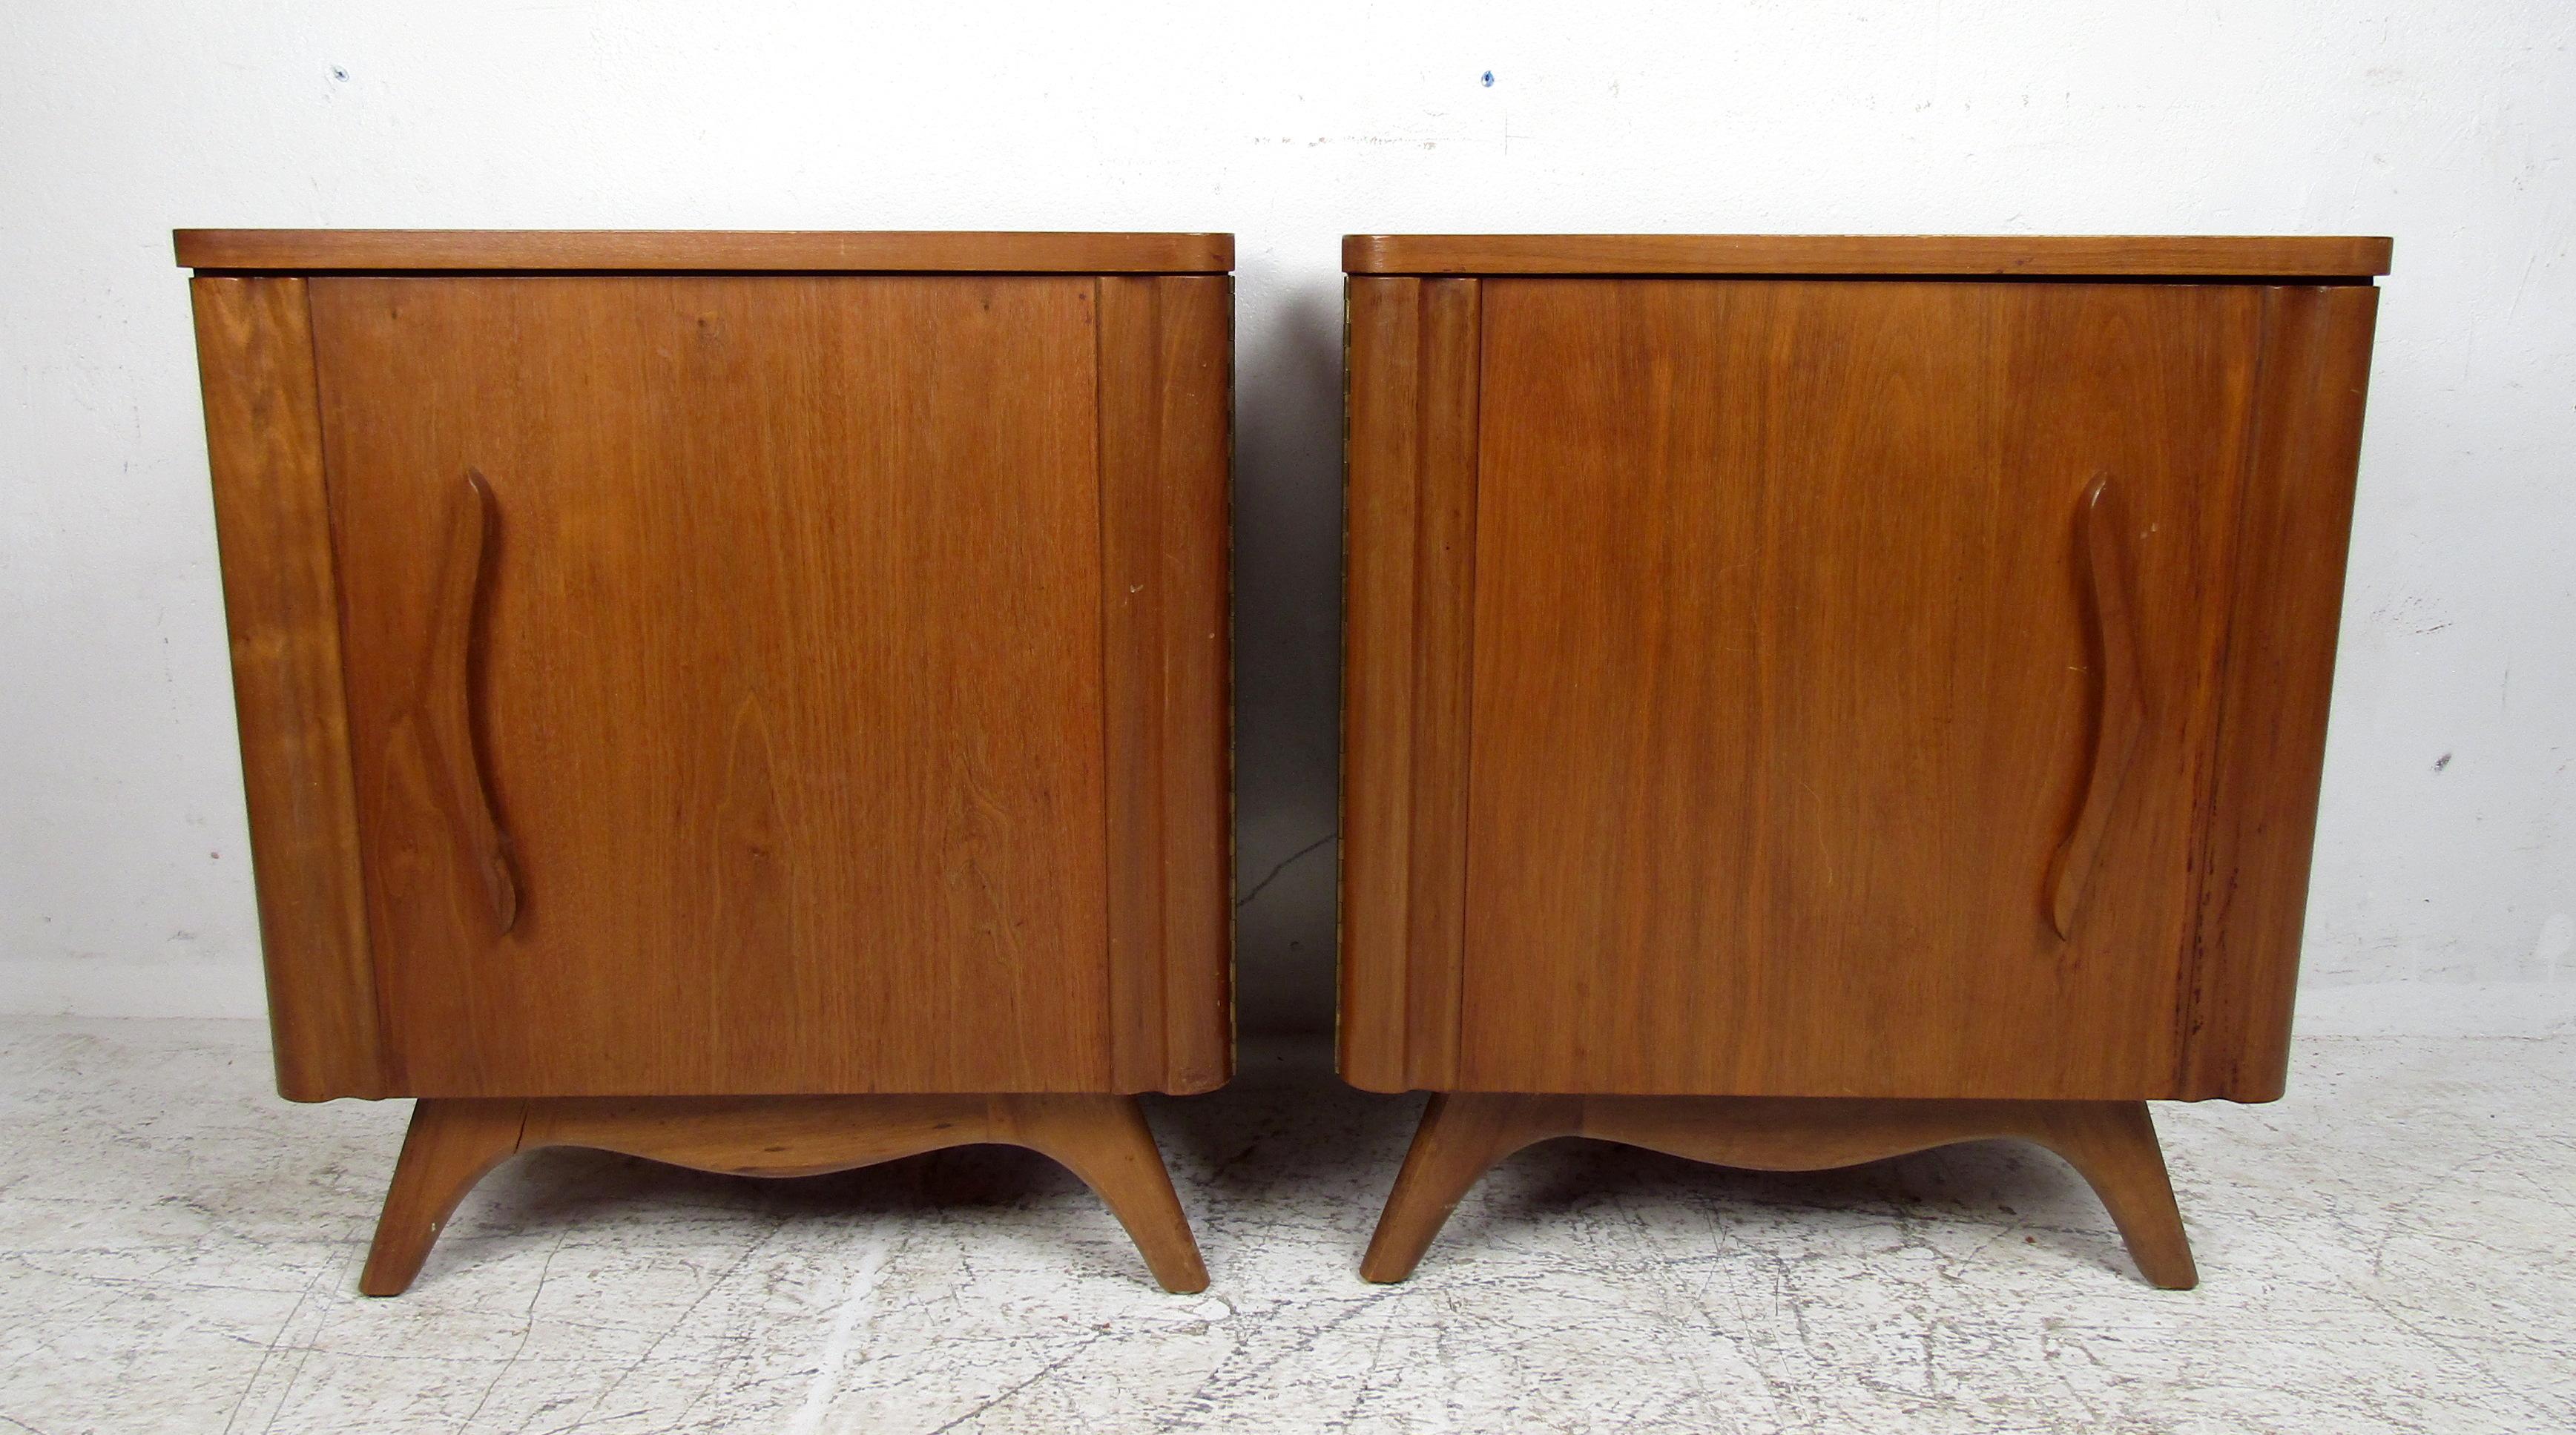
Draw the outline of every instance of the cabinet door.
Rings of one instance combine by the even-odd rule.
[[[396,1084],[418,1094],[1111,1089],[1116,1086],[1106,826],[1117,757],[1104,738],[1104,591],[1097,285],[1090,277],[355,277],[315,280],[311,289],[371,938]],[[1221,742],[1221,708],[1184,715],[1201,745]],[[1222,949],[1188,953],[1220,1000]]]
[[[2269,291],[2256,286],[2049,283],[1489,280],[1482,283],[1468,671],[1457,1086],[1554,1091],[2134,1097],[2180,1094],[2235,557]]]

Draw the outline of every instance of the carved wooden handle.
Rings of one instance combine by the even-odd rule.
[[[2084,498],[2077,525],[2091,597],[2090,612],[2100,713],[2086,792],[2073,826],[2056,853],[2048,883],[2049,915],[2061,938],[2070,937],[2115,804],[2143,735],[2147,711],[2135,647],[2135,610],[2124,559],[2122,510],[2107,476],[2098,477]]]
[[[508,933],[515,924],[520,902],[511,864],[508,839],[497,818],[480,767],[474,731],[471,677],[489,527],[493,521],[495,502],[480,471],[468,469],[463,498],[454,505],[439,565],[429,648],[423,712],[444,791],[444,805],[458,828],[492,911],[497,933]]]

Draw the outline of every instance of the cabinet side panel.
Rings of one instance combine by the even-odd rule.
[[[1098,426],[1102,561],[1101,601],[1108,996],[1112,1082],[1121,1093],[1154,1089],[1167,1068],[1164,896],[1168,879],[1162,754],[1166,732],[1159,661],[1168,585],[1156,581],[1165,495],[1161,465],[1158,288],[1151,278],[1102,277],[1098,281]]]
[[[1100,280],[1104,677],[1107,712],[1110,951],[1116,1077],[1122,1090],[1204,1091],[1223,1084],[1231,1070],[1227,607],[1231,280],[1209,277]]]
[[[1409,875],[1407,1036],[1409,1085],[1446,1090],[1457,1083],[1464,938],[1471,657],[1481,344],[1478,279],[1425,280],[1422,295],[1414,583],[1412,789]]]
[[[2259,433],[2246,483],[2215,771],[2207,802],[2205,873],[2181,1037],[2181,1085],[2190,1097],[2269,1102],[2282,1094],[2316,819],[2377,294],[2368,287],[2281,288],[2267,294],[2261,375],[2255,402]]]
[[[1233,1073],[1231,732],[1230,725],[1230,523],[1233,281],[1230,275],[1160,277],[1164,456],[1167,506],[1159,567],[1170,592],[1164,615],[1165,791],[1168,859],[1165,919],[1167,1052],[1163,1089],[1178,1094],[1221,1086]]]
[[[1367,1090],[1406,1090],[1406,1005],[1414,665],[1414,626],[1421,281],[1407,278],[1354,278],[1348,281],[1345,632],[1343,712],[1342,883],[1338,1025],[1339,1064],[1344,1080]]]
[[[191,283],[276,1068],[281,1095],[299,1101],[393,1094],[383,1057],[363,895],[331,538],[306,290],[303,280],[208,278]]]

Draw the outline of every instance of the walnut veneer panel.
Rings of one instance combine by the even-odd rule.
[[[1102,277],[1099,281],[1104,683],[1107,779],[1108,929],[1115,1084],[1123,1089],[1207,1090],[1223,1083],[1232,1070],[1228,587],[1231,280],[1222,276]]]
[[[2207,811],[2199,931],[2186,968],[2191,990],[2177,1012],[2185,1054],[2178,1090],[2248,1100],[2277,1100],[2286,1080],[2293,1003],[2308,889],[2378,290],[2280,288],[2265,295],[2265,347],[2256,398],[2259,425],[2243,491],[2223,703]]]
[[[1360,1084],[1388,1089],[1446,1086],[1455,1080],[1465,871],[1467,716],[1477,453],[1478,283],[1473,280],[1362,278],[1351,281],[1349,304],[1354,349],[1370,356],[1351,387],[1345,755],[1343,767],[1343,1043],[1346,1075]]]
[[[2125,1100],[2279,1094],[2375,291],[2366,285],[1393,277],[1353,277],[1343,1071],[1361,1086],[1526,1092]],[[1433,339],[1436,292],[1445,282],[1477,297]],[[1471,440],[1439,440],[1455,413],[1474,415]],[[1437,919],[1455,889],[1463,920]]]
[[[1469,1089],[1835,1095],[2134,1095],[2171,1079],[2177,964],[2189,940],[2197,755],[2210,740],[2223,609],[2198,597],[2224,588],[2256,355],[2260,293],[2230,288],[1487,280],[1484,468],[1480,474],[1463,1085]],[[2081,801],[2096,722],[2073,527],[2080,499],[2105,474],[2122,496],[2145,688],[2155,715],[2072,937],[2060,937],[2035,898]]]
[[[1094,283],[1089,278],[340,278],[312,280],[369,896],[391,1053],[408,1092],[446,1096],[1112,1089],[1103,796],[1101,568]],[[488,486],[488,537],[479,563],[454,556],[471,473]],[[473,652],[465,695],[435,655],[458,624]],[[488,873],[497,863],[515,888],[514,911],[496,911]],[[504,851],[480,850],[480,799]],[[470,736],[439,713],[470,701]]]
[[[201,278],[191,281],[222,572],[279,1090],[295,1101],[389,1094],[366,917],[329,517],[306,285],[302,279]]]

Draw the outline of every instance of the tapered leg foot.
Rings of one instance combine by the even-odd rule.
[[[2049,1103],[2044,1129],[2031,1137],[2063,1158],[2085,1178],[2111,1216],[2134,1262],[2149,1282],[2164,1289],[2189,1290],[2198,1284],[2196,1266],[2148,1107],[2144,1102]]]
[[[1138,1102],[1127,1095],[937,1095],[617,1098],[425,1099],[418,1101],[360,1287],[368,1295],[398,1295],[412,1283],[445,1222],[467,1190],[514,1152],[553,1146],[587,1146],[725,1174],[773,1177],[810,1175],[864,1166],[952,1146],[982,1143],[1015,1144],[1041,1152],[1071,1169],[1101,1197],[1134,1240],[1155,1278],[1179,1294],[1204,1290],[1208,1276]]]
[[[1580,1098],[1476,1093],[1440,1093],[1432,1095],[1360,1268],[1365,1280],[1389,1284],[1406,1280],[1467,1191],[1493,1164],[1534,1141],[1572,1133],[1578,1122]]]
[[[388,1297],[405,1292],[419,1272],[429,1251],[462,1197],[484,1176],[519,1149],[526,1103],[510,1100],[422,1098],[416,1105],[359,1283],[362,1294]]]
[[[2197,1283],[2196,1268],[2145,1102],[1817,1098],[1575,1096],[1451,1093],[1433,1096],[1362,1265],[1363,1277],[1384,1283],[1406,1279],[1466,1191],[1492,1164],[1539,1139],[1576,1135],[1615,1141],[1721,1165],[1764,1170],[1812,1170],[1846,1166],[1959,1142],[2001,1138],[2030,1141],[2058,1153],[2086,1179],[2110,1213],[2142,1275],[2159,1287],[2186,1290]]]
[[[1102,1199],[1129,1234],[1158,1282],[1171,1293],[1195,1293],[1206,1289],[1209,1279],[1186,1218],[1137,1099],[1124,1096],[1064,1095],[1023,1095],[995,1098],[1010,1129],[1009,1140],[1043,1153],[1075,1172]]]

